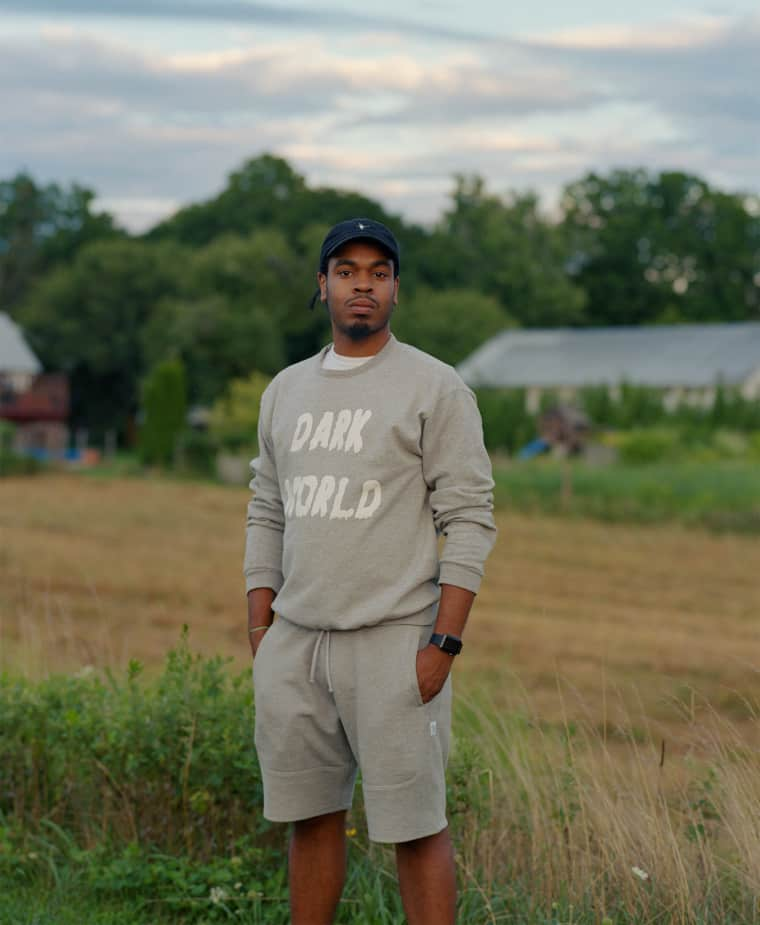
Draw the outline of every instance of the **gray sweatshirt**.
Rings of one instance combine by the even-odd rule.
[[[346,630],[397,620],[409,621],[438,601],[441,582],[478,592],[485,561],[495,541],[491,465],[483,443],[481,420],[474,395],[453,368],[392,336],[382,349],[363,365],[349,370],[324,369],[321,362],[328,348],[279,372],[262,395],[258,435],[259,456],[251,462],[253,497],[248,506],[245,561],[246,591],[263,586],[275,590],[273,609],[290,621],[311,629]],[[439,560],[437,537],[444,533],[445,543]]]

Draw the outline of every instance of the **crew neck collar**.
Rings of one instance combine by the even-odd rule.
[[[340,370],[330,369],[325,369],[322,364],[325,357],[330,348],[335,346],[331,343],[325,345],[316,356],[319,374],[326,377],[343,378],[362,374],[366,371],[374,368],[380,364],[393,350],[397,342],[395,337],[392,332],[389,332],[389,338],[383,346],[377,353],[373,355],[364,363],[349,369]]]

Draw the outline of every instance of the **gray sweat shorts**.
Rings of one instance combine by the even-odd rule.
[[[416,652],[428,644],[433,624],[392,623],[350,631],[324,631],[305,629],[279,617],[265,635],[256,654],[253,673],[255,696],[255,743],[263,777],[265,818],[277,822],[292,822],[347,809],[351,806],[356,773],[360,769],[369,836],[375,842],[398,843],[435,834],[447,826],[445,774],[451,727],[451,675],[438,695],[425,705],[422,701],[416,675]]]

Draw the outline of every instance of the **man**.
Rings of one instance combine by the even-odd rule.
[[[445,770],[450,734],[451,668],[494,538],[491,470],[474,395],[452,368],[395,338],[389,327],[399,288],[399,247],[391,231],[375,220],[355,219],[334,226],[321,247],[317,294],[328,310],[334,340],[317,354],[278,373],[261,398],[258,458],[252,462],[254,495],[248,509],[245,568],[256,705],[255,740],[264,783],[264,814],[270,821],[293,822],[289,851],[290,904],[292,925],[327,925],[333,921],[346,872],[345,814],[351,803],[356,771],[360,767],[370,839],[395,844],[401,896],[409,925],[446,925],[455,921],[456,892],[454,858],[445,815]],[[437,534],[447,536],[439,562]]]

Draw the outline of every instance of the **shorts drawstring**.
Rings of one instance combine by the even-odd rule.
[[[328,690],[331,694],[334,692],[331,675],[331,635],[330,631],[327,631],[326,658],[326,674],[328,686]]]
[[[316,666],[320,647],[326,633],[326,675],[329,693],[334,693],[331,675],[330,642],[330,631],[321,630],[315,643],[311,663],[309,678],[310,683],[315,683]]]

